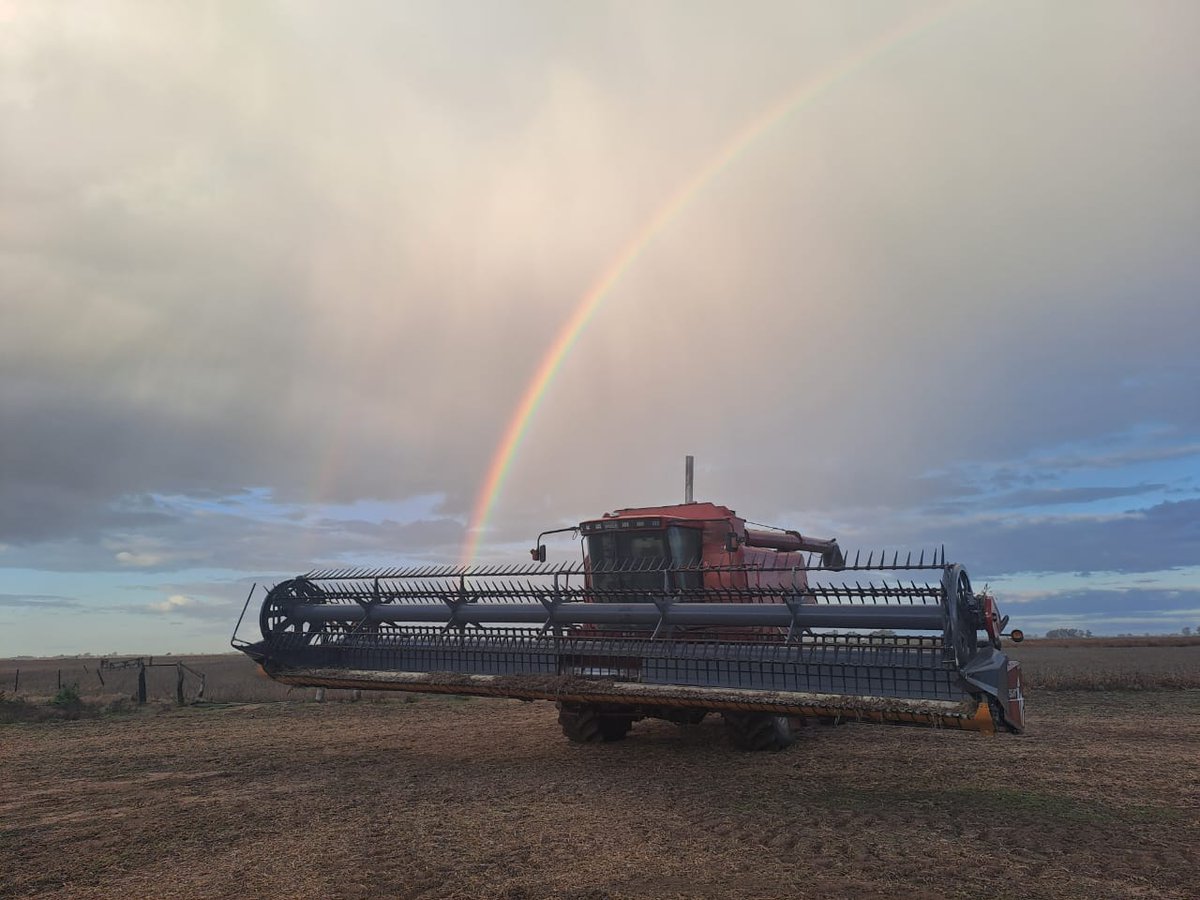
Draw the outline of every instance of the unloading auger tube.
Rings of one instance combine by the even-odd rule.
[[[945,562],[944,551],[927,557],[857,558],[834,571],[812,562],[783,570],[764,565],[670,566],[641,560],[601,568],[582,564],[320,570],[277,584],[268,591],[260,609],[260,642],[233,641],[275,680],[292,685],[447,693],[559,701],[561,709],[598,709],[623,737],[633,719],[649,715],[692,722],[710,710],[724,713],[728,722],[741,715],[914,724],[990,732],[1023,730],[1023,705],[1018,664],[1001,651],[1002,620],[988,594],[975,595],[965,569]]]

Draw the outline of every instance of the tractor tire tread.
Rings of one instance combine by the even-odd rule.
[[[732,744],[738,749],[749,752],[778,751],[790,745],[793,741],[790,726],[782,727],[777,721],[777,717],[766,714],[748,713],[750,714],[724,714],[724,723]]]
[[[593,743],[617,741],[626,737],[632,725],[632,718],[621,716],[605,715],[595,707],[582,704],[560,704],[558,720],[563,733],[573,743]]]

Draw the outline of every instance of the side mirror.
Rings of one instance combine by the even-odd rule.
[[[535,548],[531,549],[530,553],[533,561],[538,562],[545,562],[547,557],[546,552],[546,548],[544,544],[540,544]]]
[[[834,571],[840,571],[844,569],[846,564],[845,557],[835,539],[832,543],[832,547],[822,553],[822,567]]]
[[[1023,641],[1024,637],[1023,631],[1019,629],[1013,629],[1009,635],[1010,639],[1015,643],[1019,643]]]

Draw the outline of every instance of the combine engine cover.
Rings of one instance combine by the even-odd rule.
[[[945,553],[844,559],[834,543],[815,552],[738,555],[734,539],[726,559],[681,565],[650,559],[587,560],[577,564],[322,570],[279,583],[267,592],[259,615],[261,641],[234,643],[277,681],[293,685],[431,692],[549,700],[683,720],[707,710],[841,721],[905,723],[980,731],[1022,731],[1023,708],[1018,664],[1001,652],[1002,621],[989,594],[975,595],[965,569],[946,562]]]

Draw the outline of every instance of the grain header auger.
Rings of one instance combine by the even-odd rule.
[[[793,727],[811,722],[897,723],[979,731],[1022,731],[1024,706],[1018,665],[1000,650],[1005,624],[989,593],[975,594],[965,569],[948,562],[944,553],[843,555],[835,540],[816,540],[792,531],[756,529],[723,505],[687,502],[679,505],[618,510],[570,529],[583,537],[583,559],[575,564],[548,565],[540,534],[531,562],[523,565],[319,570],[279,583],[267,592],[259,614],[260,642],[233,641],[274,679],[289,685],[446,693],[557,701],[563,732],[575,742],[620,740],[639,718],[659,717],[687,725],[719,711],[736,747],[777,750],[791,742]]]

